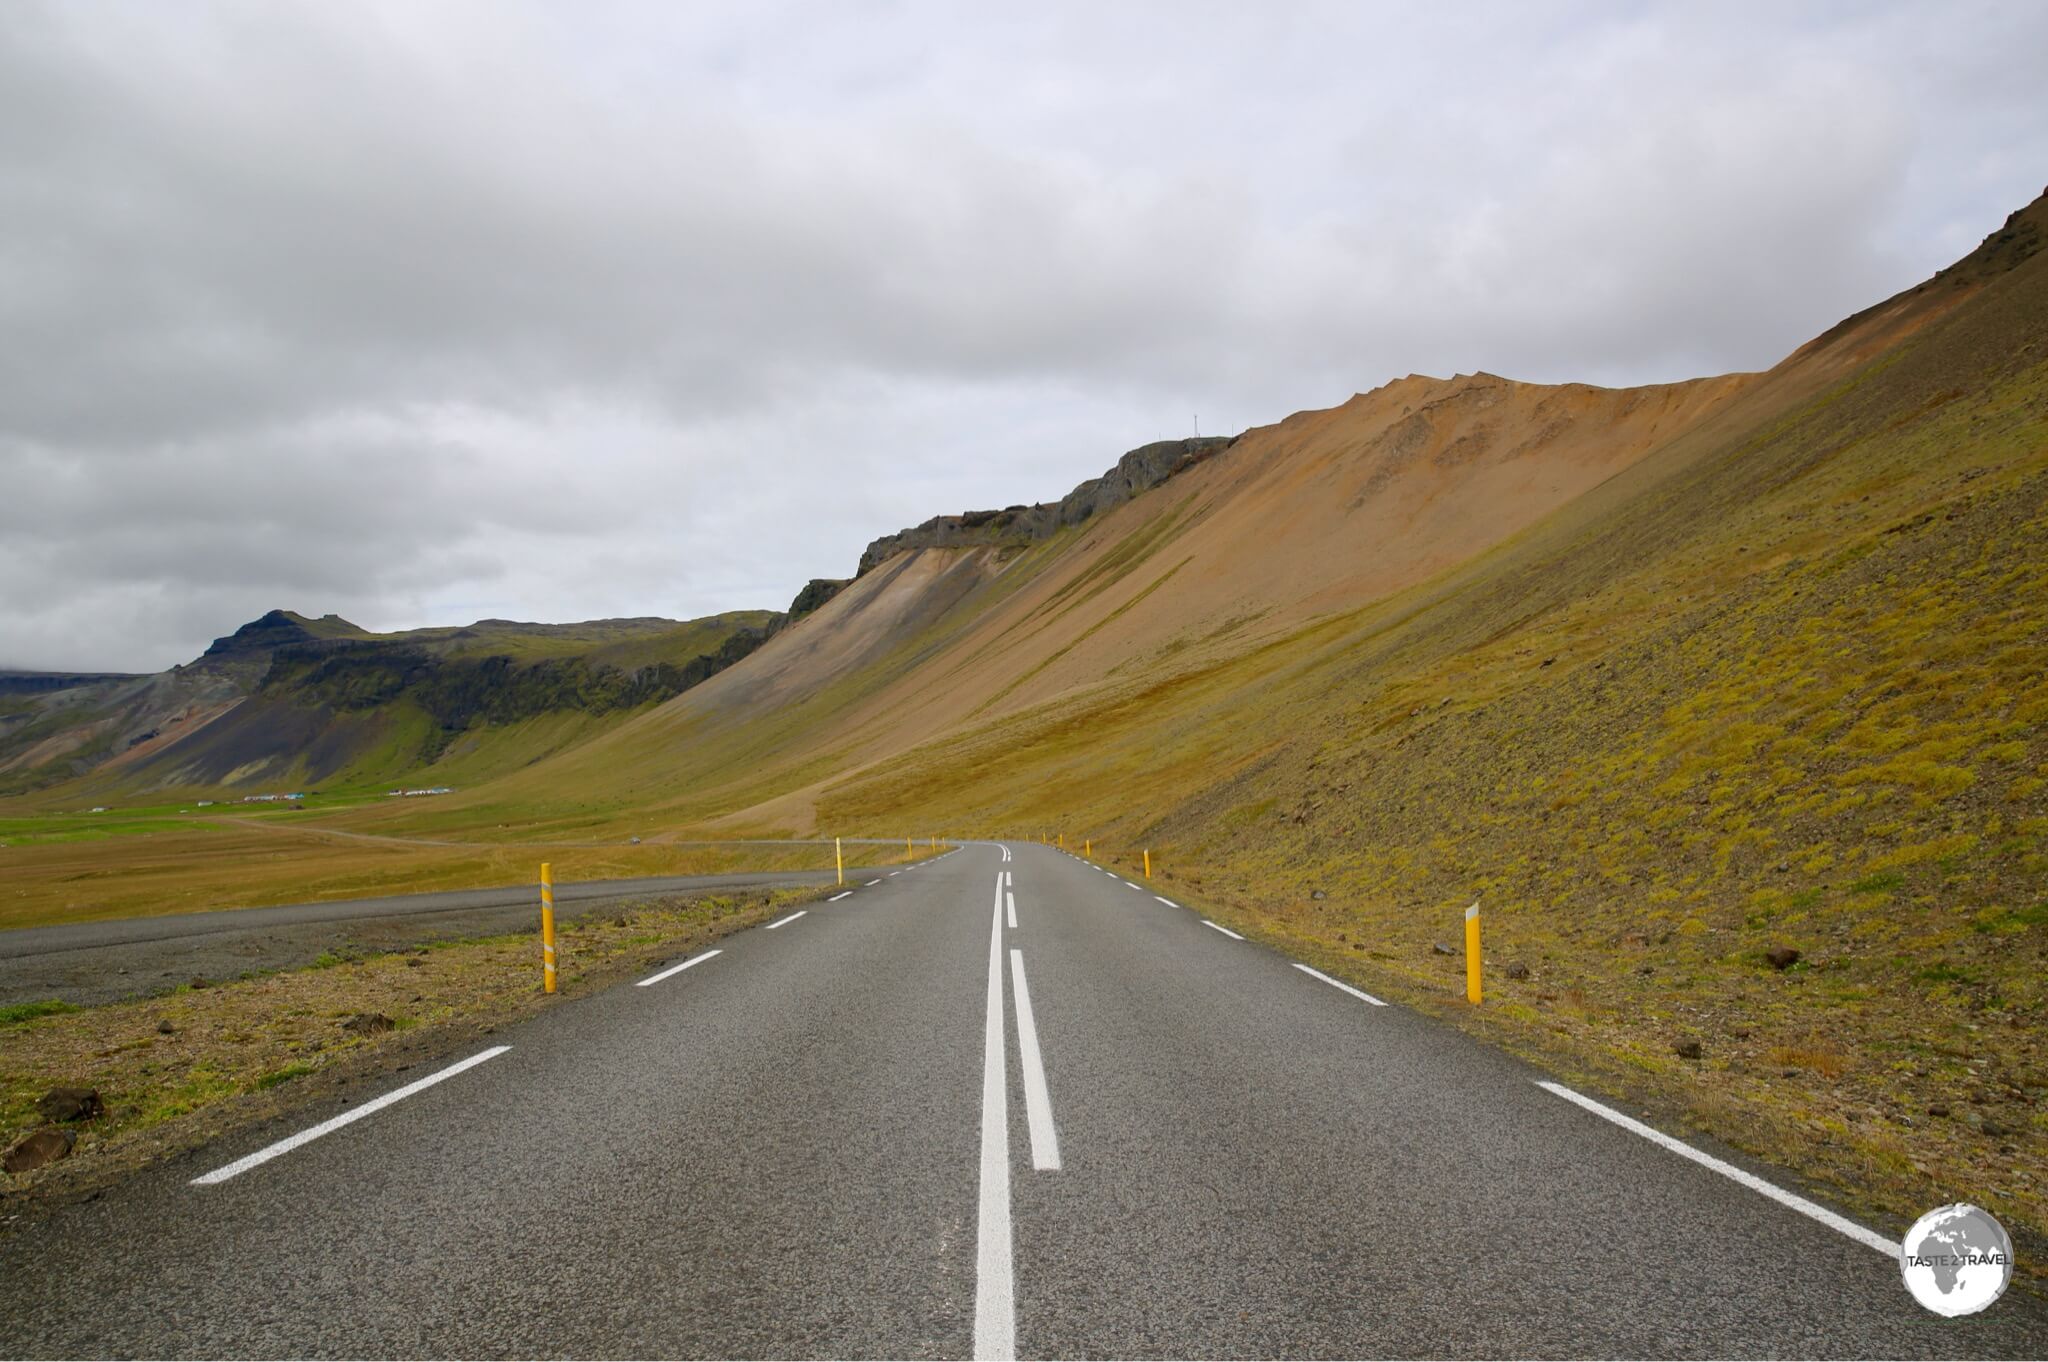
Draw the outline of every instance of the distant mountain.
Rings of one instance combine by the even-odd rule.
[[[125,790],[226,790],[275,784],[370,783],[403,779],[460,753],[471,770],[493,769],[581,740],[624,714],[674,696],[757,648],[784,620],[772,611],[735,612],[690,622],[648,617],[556,625],[489,620],[377,635],[332,614],[316,618],[274,609],[216,641],[193,663],[154,675],[0,672],[0,793],[18,793],[82,779]]]

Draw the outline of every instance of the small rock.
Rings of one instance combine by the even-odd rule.
[[[1766,952],[1765,959],[1773,968],[1781,971],[1788,968],[1801,958],[1801,952],[1794,948],[1781,946],[1773,948]]]
[[[0,1163],[8,1173],[18,1174],[34,1170],[67,1157],[75,1144],[74,1132],[54,1127],[45,1127],[29,1134],[7,1151]]]
[[[176,1034],[177,1027],[167,1018],[159,1020],[156,1027],[158,1033],[166,1036]]]
[[[1521,981],[1529,978],[1530,972],[1526,964],[1520,961],[1509,962],[1504,971],[1506,977],[1511,980]]]
[[[413,968],[417,968],[422,967],[423,961],[415,956],[406,958],[406,967]]]
[[[54,1088],[38,1099],[37,1107],[44,1120],[53,1123],[68,1123],[95,1119],[104,1113],[104,1107],[97,1089],[67,1086]]]
[[[190,981],[189,986],[195,990],[202,990],[210,987],[210,981],[203,976],[195,975]]]
[[[1931,1117],[1948,1118],[1951,1114],[1949,1106],[1942,1104],[1931,1104],[1928,1109],[1928,1113]]]
[[[1695,1060],[1701,1058],[1703,1052],[1701,1043],[1695,1039],[1685,1039],[1674,1043],[1674,1051],[1681,1059]]]
[[[363,1036],[391,1032],[397,1025],[393,1019],[383,1013],[359,1013],[342,1023],[342,1029]]]
[[[1997,1139],[2003,1138],[2011,1133],[2010,1129],[1998,1121],[1987,1119],[1981,1123],[1981,1133],[1990,1138]]]
[[[1310,897],[1315,901],[1324,901],[1327,897],[1326,892],[1319,889],[1313,891]]]
[[[1433,953],[1440,956],[1451,956],[1455,954],[1451,947],[1441,942],[1434,942],[1431,948]]]

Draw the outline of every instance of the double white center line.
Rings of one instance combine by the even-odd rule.
[[[998,874],[992,920],[985,1018],[974,1354],[977,1359],[1007,1359],[1015,1356],[1015,1308],[1010,1201],[1008,1087],[1002,978],[1004,926],[1015,927],[1014,893],[1009,888],[1009,871]],[[1008,952],[1017,1017],[1019,1050],[1033,1168],[1056,1171],[1060,1166],[1057,1136],[1021,951]]]

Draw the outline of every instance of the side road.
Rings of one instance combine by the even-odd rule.
[[[156,992],[195,977],[217,980],[253,971],[301,968],[327,953],[394,950],[429,940],[503,934],[537,923],[538,886],[520,885],[57,925],[0,932],[0,1006],[53,998],[88,1006]],[[600,911],[627,899],[665,895],[812,887],[832,882],[830,870],[659,877],[563,883],[555,890],[558,911],[565,919]]]

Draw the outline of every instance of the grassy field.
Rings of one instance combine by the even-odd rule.
[[[783,870],[833,870],[835,850],[829,841],[787,845],[729,842],[687,845],[654,841],[655,828],[639,846],[574,840],[513,840],[435,845],[333,831],[310,814],[274,814],[248,822],[165,818],[128,820],[121,831],[76,828],[67,818],[0,851],[5,878],[0,894],[1,928],[537,882],[540,862],[552,862],[557,881]],[[907,857],[902,842],[848,844],[844,852],[848,868],[902,863]]]

